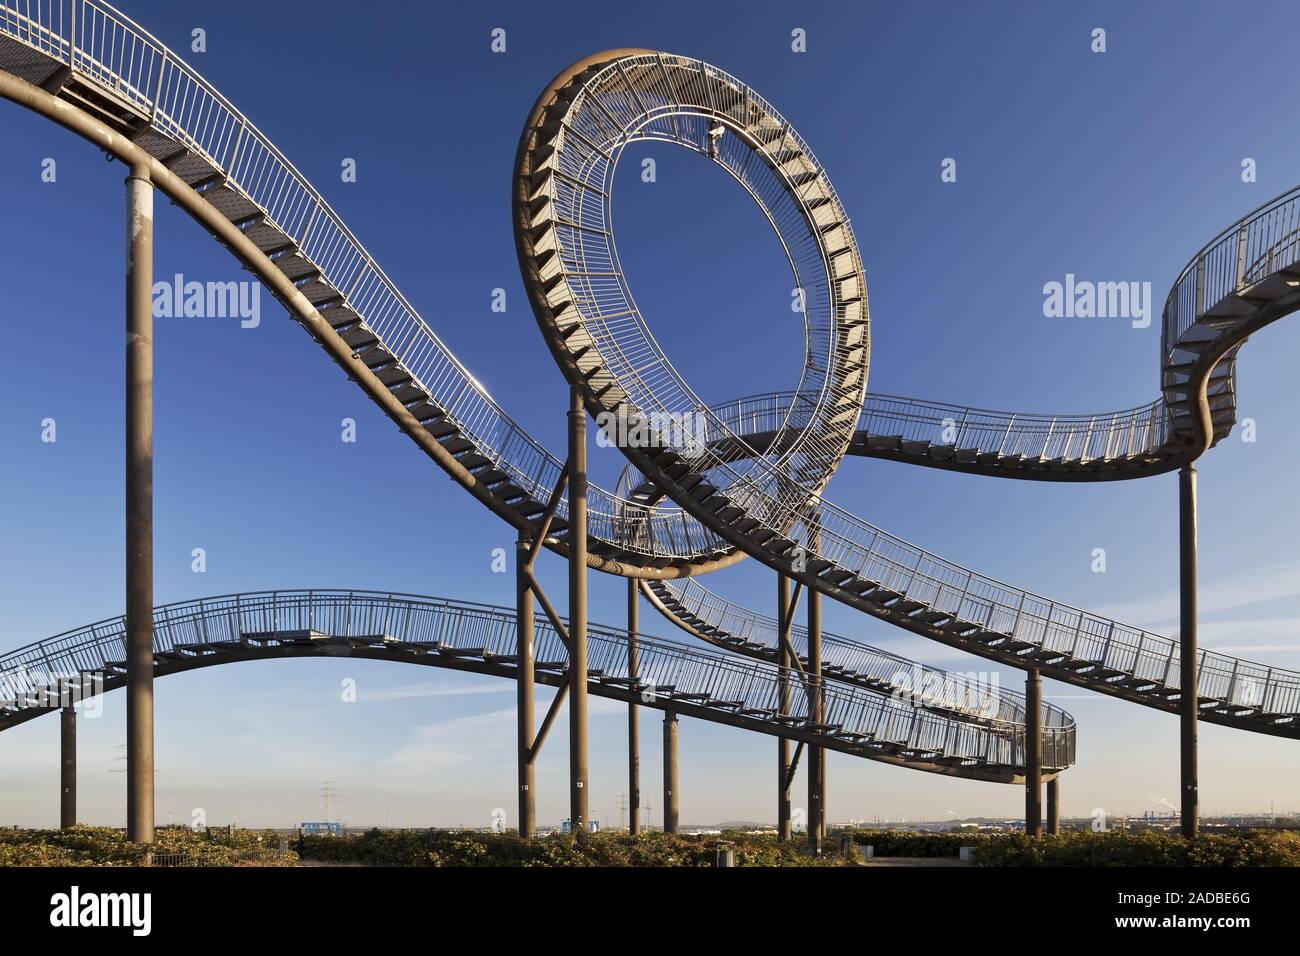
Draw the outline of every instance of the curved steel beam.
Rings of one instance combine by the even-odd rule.
[[[833,749],[848,754],[943,775],[1006,783],[1023,783],[1024,725],[998,720],[977,727],[879,693],[824,680],[825,723],[812,721],[801,693],[785,716],[778,714],[779,668],[640,634],[636,677],[629,677],[626,630],[592,624],[589,684],[592,694]],[[203,598],[155,608],[154,663],[157,677],[219,664],[284,657],[339,656],[413,663],[511,678],[516,675],[514,611],[489,605],[389,592],[314,590],[283,590]],[[114,618],[49,638],[0,657],[0,732],[65,705],[125,685],[125,662],[113,658],[121,652],[124,618]],[[536,681],[562,687],[567,679],[567,657],[561,636],[548,621],[536,624]],[[1074,737],[1058,727],[1044,731],[1051,770],[1059,773],[1074,762]]]
[[[387,416],[457,483],[516,530],[532,533],[538,525],[498,498],[438,441],[363,361],[361,357],[325,319],[298,287],[235,225],[164,164],[121,133],[62,99],[0,70],[0,96],[56,122],[127,165],[143,164],[149,168],[152,183],[217,239],[283,303],[290,314]],[[683,567],[639,566],[589,553],[587,566],[607,573],[641,579],[685,576],[714,570],[744,559],[744,553],[735,553]],[[567,546],[553,534],[544,541],[548,549],[567,558]]]
[[[24,69],[43,68],[52,88],[77,81],[120,130],[89,117],[68,120],[78,108],[17,79],[6,85],[15,99],[92,139],[118,136],[104,148],[121,157],[143,139],[169,147],[162,165],[212,162],[202,173],[176,177],[177,194],[159,185],[240,256],[258,251],[250,265],[335,358],[435,461],[492,510],[523,531],[535,526],[531,517],[544,509],[528,495],[547,495],[561,464],[519,430],[445,349],[324,201],[254,126],[170,51],[100,0],[84,4],[104,14],[111,28],[139,43],[146,83],[116,73],[107,56],[89,71],[86,51],[73,52],[59,25],[37,24],[1,0],[8,16],[0,25],[0,42],[20,44]],[[1147,703],[1151,694],[1174,689],[1145,675],[1144,641],[1166,641],[1132,628],[1098,642],[1091,626],[1105,621],[949,564],[820,501],[821,519],[811,531],[822,546],[807,549],[809,570],[799,576],[814,588],[910,630],[1004,662]],[[643,578],[670,580],[723,566],[750,552],[777,570],[792,573],[790,528],[737,527],[736,505],[695,482],[679,466],[659,461],[645,472],[702,525],[608,497],[633,518],[608,513],[608,535],[592,556],[593,567]],[[1199,266],[1233,237],[1228,231],[1185,271],[1166,305],[1166,339],[1177,352],[1222,318],[1212,312],[1235,297],[1258,306],[1262,286],[1276,299],[1270,280],[1284,279],[1295,250],[1287,246],[1287,260],[1274,272],[1240,271],[1231,294],[1207,310]],[[1212,703],[1224,709],[1225,722],[1283,734],[1298,712],[1296,675],[1270,669],[1262,706],[1233,691],[1234,683]],[[266,262],[284,268],[228,218],[191,201],[213,206],[213,193],[248,203],[272,232],[283,226],[284,248],[325,279],[283,282],[265,274]],[[1165,388],[1176,418],[1198,417],[1203,438],[1209,379],[1233,357],[1210,348],[1182,366],[1201,378],[1200,385],[1175,382]],[[241,159],[255,148],[302,202],[290,209],[256,183],[247,187],[266,201],[259,207],[213,154]],[[402,337],[370,328],[362,314],[331,322],[368,301],[364,291],[351,298],[367,282],[382,286],[386,302],[403,312]],[[417,342],[447,360],[457,390],[439,396],[422,387],[402,362],[420,362]],[[505,443],[476,445],[483,436],[448,413],[448,397],[472,395],[490,424],[509,433]],[[193,93],[224,126],[202,125],[177,105]],[[514,439],[528,446],[518,465],[503,457]],[[804,186],[820,185],[820,169],[799,174]],[[1189,318],[1183,305],[1193,277],[1197,294]],[[1062,651],[1060,631],[1073,625],[1074,644]],[[178,185],[221,183],[203,195]],[[1219,331],[1206,340],[1220,349],[1231,340]],[[565,554],[561,530],[546,546]],[[1223,394],[1230,400],[1231,375],[1215,386]],[[1249,218],[1239,225],[1244,241],[1257,221]],[[324,318],[325,303],[342,305]],[[1234,323],[1241,337],[1250,321]],[[213,128],[227,137],[213,142]],[[454,441],[436,440],[455,431]],[[327,231],[333,244],[318,240]]]
[[[816,247],[829,273],[845,268],[844,301],[860,311],[860,324],[830,295],[827,341],[848,343],[826,380],[853,382],[860,402],[867,366],[865,290],[848,220],[820,166],[786,121],[740,81],[707,64],[665,54],[615,52],[590,58],[550,83],[525,123],[516,160],[515,222],[521,269],[539,325],[561,371],[594,417],[651,415],[651,440],[619,434],[614,442],[646,480],[621,479],[618,487],[641,508],[668,497],[709,532],[785,576],[900,627],[990,659],[1166,711],[1179,711],[1175,642],[1017,589],[919,549],[820,498],[821,479],[838,465],[844,409],[797,394],[788,408],[773,408],[771,428],[754,434],[710,408],[704,440],[683,444],[652,417],[698,409],[698,401],[658,349],[618,267],[608,201],[621,150],[658,122],[660,138],[702,151],[729,170],[777,170],[778,192],[791,200],[819,235],[836,235],[844,266],[834,266],[824,244]],[[1235,351],[1252,331],[1294,310],[1300,301],[1300,240],[1294,232],[1277,240],[1273,213],[1280,204],[1300,204],[1298,190],[1265,205],[1222,234],[1179,277],[1163,310],[1164,398],[1150,409],[1149,440],[1129,456],[1139,470],[1188,463],[1210,446],[1221,428],[1231,426]],[[1197,669],[1215,680],[1201,680],[1206,720],[1275,735],[1300,737],[1300,674],[1217,655],[1202,655]],[[743,148],[723,157],[674,126],[682,115],[705,117],[739,137]],[[826,435],[831,458],[811,458],[806,476],[786,450],[804,440],[807,430]],[[1220,261],[1231,240],[1236,279],[1225,283]],[[590,280],[593,261],[614,278],[597,287]],[[791,424],[793,405],[803,402],[807,413]],[[1254,243],[1257,266],[1246,265],[1245,254]]]
[[[327,321],[291,279],[239,228],[172,171],[169,164],[146,152],[131,138],[46,91],[0,71],[0,96],[53,120],[128,165],[140,164],[148,168],[152,182],[208,231],[259,278],[318,343],[429,456],[477,498],[516,527],[532,531],[541,523],[524,521],[516,510],[503,508],[499,500],[487,492],[467,469],[423,428],[420,423]],[[678,570],[634,567],[592,556],[588,564],[601,570],[643,578],[671,578]],[[738,552],[708,565],[696,565],[692,573],[733,562],[745,556]],[[160,673],[189,669],[190,664],[173,661],[160,664]],[[565,550],[561,542],[548,536],[546,544],[563,555]],[[904,760],[900,764],[910,766],[918,761]],[[931,772],[951,773],[950,767]],[[690,709],[678,707],[684,714]]]
[[[824,631],[822,635],[822,672],[832,679],[923,702],[926,707],[957,719],[978,724],[993,721],[1025,722],[1025,695],[987,682],[924,665],[880,649]],[[760,660],[778,664],[782,650],[776,620],[726,601],[694,582],[684,591],[664,582],[638,582],[640,592],[658,612],[678,628],[711,645]],[[1062,709],[1046,702],[1042,704],[1041,725],[1063,729],[1067,734],[1074,735],[1074,718]],[[805,667],[807,630],[799,625],[791,626],[793,649]]]

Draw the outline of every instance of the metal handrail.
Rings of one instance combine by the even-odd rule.
[[[1173,419],[1163,398],[1139,407],[1102,414],[1049,415],[991,410],[878,393],[867,393],[856,425],[855,442],[879,435],[1001,456],[1018,455],[1081,464],[1091,461],[1151,456],[1166,445],[1173,433]],[[776,391],[712,405],[713,412],[739,438],[778,431],[797,397],[791,391]],[[1113,445],[1114,436],[1139,430],[1143,440]],[[719,441],[724,436],[709,435],[709,441]]]
[[[747,498],[768,526],[784,530],[800,520],[809,493],[820,491],[842,458],[853,427],[841,412],[846,396],[859,405],[865,382],[866,348],[846,349],[841,341],[855,325],[848,318],[849,302],[865,323],[865,285],[848,217],[810,148],[767,101],[736,78],[708,64],[667,54],[627,53],[595,67],[573,93],[548,149],[556,150],[549,162],[567,175],[548,180],[547,227],[554,230],[561,269],[544,294],[550,303],[571,302],[580,317],[576,336],[565,336],[565,347],[576,354],[596,347],[603,369],[619,386],[602,400],[606,408],[629,406],[652,416],[705,416],[711,430],[726,430],[664,356],[624,281],[611,231],[608,195],[619,159],[628,144],[643,139],[663,139],[705,154],[745,187],[769,219],[792,260],[806,329],[805,369],[798,400],[806,406],[806,419],[776,462],[750,458],[743,469],[702,449],[693,450],[713,483],[730,496]],[[716,144],[706,133],[718,123],[731,132]],[[615,276],[599,283],[588,278],[597,268]],[[567,180],[582,182],[587,190],[568,189]],[[660,433],[661,444],[673,445],[672,436]],[[599,194],[603,201],[586,202],[589,193]],[[693,99],[680,100],[687,87]]]
[[[1192,258],[1179,275],[1167,297],[1163,313],[1162,336],[1162,360],[1166,361],[1183,336],[1209,308],[1267,275],[1281,270],[1300,261],[1300,247],[1296,247],[1294,239],[1300,226],[1300,186],[1296,186],[1266,201],[1209,240]],[[1279,259],[1271,258],[1268,251],[1279,248],[1295,248],[1295,254]],[[1206,283],[1203,287],[1199,310],[1194,295],[1198,272]],[[1254,268],[1243,268],[1245,261],[1253,262]],[[1222,268],[1230,263],[1231,269]]]
[[[261,132],[175,54],[101,0],[0,0],[0,31],[62,63],[222,172],[225,182],[264,212],[266,221],[298,241],[303,253],[336,288],[349,290],[348,304],[386,344],[408,343],[399,356],[408,372],[438,402],[457,395],[448,416],[522,487],[539,498],[549,494],[563,464],[510,419],[432,331],[320,195]],[[1104,667],[1135,674],[1161,667],[1173,680],[1177,646],[1166,638],[1100,618],[975,573],[911,545],[820,499],[814,501],[820,515],[810,553],[906,594],[928,597],[942,610],[992,629],[1011,627],[1018,638],[1046,648],[1060,640]],[[673,509],[649,509],[591,485],[592,536],[638,552],[676,560],[731,549],[716,533]],[[1231,703],[1250,706],[1257,694],[1273,712],[1292,714],[1300,710],[1300,675],[1208,653],[1202,660],[1201,688],[1211,696],[1218,681]],[[1219,290],[1239,287],[1249,277],[1234,265],[1232,284],[1224,283],[1227,232],[1183,274],[1166,304],[1165,330],[1182,326],[1189,289],[1199,290],[1191,316],[1194,323]],[[1295,190],[1242,221],[1236,236],[1249,261],[1277,265],[1268,242],[1288,251],[1282,258],[1293,263]],[[740,485],[750,501],[761,507],[766,489],[783,487],[781,480]],[[778,495],[767,504],[766,516],[779,519],[795,499]],[[1149,437],[1133,441],[1138,420],[1128,421],[1129,449],[1149,444]],[[750,102],[777,115],[754,93]],[[1093,636],[1105,630],[1112,636],[1101,645]],[[1143,423],[1144,436],[1157,424]],[[807,528],[798,532],[810,544]]]
[[[514,657],[518,628],[512,608],[395,592],[335,589],[279,590],[205,597],[154,608],[154,654],[181,654],[198,661],[205,652],[244,646],[253,657],[261,641],[351,639],[381,647],[392,644],[395,653],[409,657],[411,651],[451,649],[481,651],[486,662]],[[888,695],[825,679],[813,684],[825,701],[821,723],[838,728],[826,735],[858,735],[872,747],[907,747],[917,752],[909,758],[918,763],[958,760],[995,768],[1023,767],[1023,728],[1006,725],[975,725],[909,705]],[[781,673],[775,665],[639,634],[636,686],[651,694],[708,693],[710,705],[753,716],[780,711]],[[46,705],[25,703],[43,689],[35,661],[49,662],[45,682],[108,670],[108,664],[125,660],[125,617],[113,617],[51,637],[0,656],[0,687],[7,696],[8,713],[0,709],[0,723],[26,709],[51,709]],[[626,630],[589,624],[588,665],[596,680],[629,680]],[[1073,736],[1056,727],[1044,729],[1044,766],[1062,770],[1074,761]],[[567,661],[565,645],[547,618],[535,623],[535,658],[540,662]],[[794,695],[786,712],[811,727],[805,695]],[[920,740],[910,744],[903,729],[917,722],[921,729]]]
[[[101,0],[0,0],[0,32],[37,47],[104,91],[125,102],[163,134],[175,139],[221,173],[225,183],[265,213],[265,221],[296,241],[304,255],[337,290],[352,290],[346,305],[365,320],[380,342],[401,360],[406,373],[445,410],[450,421],[521,488],[544,501],[565,466],[506,413],[428,325],[319,192],[251,121],[172,51],[137,24]],[[613,543],[628,539],[633,552],[680,561],[729,550],[717,535],[674,509],[645,509],[591,483],[587,494],[591,538]],[[638,528],[635,537],[623,529],[630,523]],[[562,501],[558,514],[567,517],[567,501]],[[79,37],[75,48],[68,36]]]
[[[1068,650],[1071,657],[1088,660],[1106,670],[1150,680],[1157,673],[1163,676],[1154,682],[1167,689],[1179,688],[1178,641],[1032,593],[956,564],[901,539],[822,500],[820,506],[819,542],[805,544],[810,558],[816,555],[867,580],[877,581],[901,595],[948,613],[955,618],[1051,650]],[[1200,655],[1200,693],[1235,706],[1257,708],[1268,714],[1300,715],[1300,674],[1205,650]],[[771,407],[781,401],[781,392],[718,405],[719,416],[734,412],[730,427],[742,440],[780,421],[781,413]],[[619,482],[620,489],[637,486],[641,478],[630,464]],[[764,410],[757,415],[746,411],[753,406]]]
[[[861,678],[894,688],[891,693],[934,707],[981,718],[1023,724],[1025,716],[1025,696],[982,679],[925,665],[861,642],[822,631],[822,664],[854,672]],[[646,582],[648,586],[662,601],[667,598],[714,629],[706,639],[723,642],[729,637],[759,643],[775,652],[780,646],[778,621],[774,618],[736,604],[705,588],[697,579]],[[1041,717],[1043,727],[1073,727],[1074,719],[1063,709],[1044,701]],[[807,629],[795,623],[791,629],[791,643],[802,658],[807,652]]]

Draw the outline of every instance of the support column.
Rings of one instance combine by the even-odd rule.
[[[64,706],[61,711],[61,780],[60,803],[60,827],[66,829],[76,825],[76,713],[73,706]]]
[[[1041,677],[1038,669],[1029,669],[1026,679],[1025,729],[1026,799],[1025,806],[1026,832],[1028,836],[1036,838],[1041,836],[1042,828],[1041,736]]]
[[[819,747],[818,775],[819,779],[819,791],[821,800],[820,813],[820,837],[824,847],[827,834],[828,807],[827,775],[827,752]],[[824,698],[821,703],[821,711],[824,721],[825,709],[825,703]]]
[[[792,665],[787,647],[790,636],[784,626],[789,616],[790,590],[789,579],[778,573],[777,616],[779,632],[777,651],[779,667],[778,684],[778,710],[780,715],[790,714],[790,669]],[[778,737],[778,787],[777,791],[778,813],[777,835],[780,841],[792,840],[790,769],[791,759],[790,742],[786,737]]]
[[[1046,784],[1047,804],[1047,815],[1046,832],[1050,835],[1055,835],[1059,833],[1060,817],[1059,794],[1059,777],[1055,777]]]
[[[1197,626],[1197,471],[1192,463],[1181,468],[1179,477],[1180,581],[1180,740],[1181,828],[1183,837],[1195,837],[1199,830],[1198,770],[1198,728],[1199,708]]]
[[[821,594],[814,588],[807,585],[807,633],[808,659],[807,674],[811,684],[810,717],[812,723],[822,723],[824,702],[821,685],[822,666],[821,661]],[[815,854],[821,854],[825,833],[825,772],[823,747],[811,745],[807,747],[808,759],[807,777],[808,781],[808,849]]]
[[[126,474],[125,478],[126,582],[127,839],[134,842],[152,842],[154,837],[153,641],[153,337],[152,306],[153,260],[153,193],[148,166],[136,164],[127,179],[126,348]]]
[[[518,808],[519,816],[518,829],[522,839],[531,839],[535,833],[535,765],[532,752],[534,741],[534,704],[535,696],[534,673],[534,597],[528,578],[531,542],[522,531],[516,545],[517,669],[517,758],[519,797]]]
[[[664,832],[674,834],[678,832],[679,813],[678,794],[678,717],[673,711],[665,711],[663,727],[663,780]]]
[[[570,734],[570,815],[572,830],[578,842],[585,843],[588,838],[588,788],[587,601],[587,516],[586,415],[577,387],[571,387],[568,417],[569,473],[569,666],[568,670]]]
[[[635,701],[628,703],[629,833],[634,836],[640,832],[640,820],[639,712]],[[633,694],[639,693],[636,686],[639,665],[637,639],[639,628],[639,599],[638,582],[630,577],[627,582],[628,650],[628,674]]]

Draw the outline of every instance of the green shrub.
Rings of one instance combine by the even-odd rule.
[[[153,844],[128,843],[122,830],[104,827],[78,826],[59,830],[0,830],[0,866],[138,866],[148,853],[153,853],[157,861],[174,865],[237,866],[283,866],[296,864],[296,853],[279,853],[279,834],[243,830],[216,830],[195,832],[188,827],[174,826],[157,828]]]
[[[1016,833],[921,833],[885,830],[848,831],[857,846],[873,845],[878,856],[956,857],[961,846],[975,847],[974,861],[981,866],[1235,867],[1300,866],[1300,833],[1263,831],[1202,835],[1189,842],[1172,833],[1141,830],[1104,832],[1069,831],[1035,840]],[[624,834],[594,834],[583,847],[570,835],[550,834],[526,843],[513,833],[496,834],[455,831],[371,831],[339,837],[307,836],[289,843],[300,846],[302,860],[371,866],[440,867],[714,867],[720,838],[645,833],[633,839]],[[250,866],[293,866],[299,854],[278,852],[280,835],[246,830],[195,832],[184,826],[158,828],[153,845],[132,844],[119,829],[81,826],[63,830],[0,830],[0,866],[138,866],[148,851],[159,865]],[[772,836],[729,833],[722,836],[733,845],[736,866],[834,866],[846,863],[835,854],[839,834],[832,834],[826,857],[808,857],[801,841],[781,843]]]
[[[1071,831],[1035,841],[1020,834],[996,838],[977,848],[975,860],[981,865],[992,866],[1225,867],[1300,866],[1300,834],[1257,831],[1229,834],[1206,834],[1189,841],[1178,835],[1156,831],[1113,831],[1098,833]]]
[[[893,857],[957,857],[961,847],[977,845],[989,838],[987,834],[955,832],[918,832],[895,830],[852,831],[855,844],[862,846],[873,845],[876,856]]]
[[[357,863],[374,866],[613,867],[715,867],[720,839],[647,833],[632,839],[625,834],[593,834],[584,848],[573,836],[560,834],[543,835],[528,843],[513,833],[494,834],[451,831],[373,831],[340,837],[314,836],[302,838],[302,859],[332,863]],[[734,844],[736,866],[782,866],[837,865],[842,861],[829,857],[818,859],[807,856],[798,844],[780,844],[773,837],[730,835],[725,837]]]
[[[1151,830],[1113,830],[1105,832],[1067,831],[1034,839],[1018,833],[920,833],[901,831],[854,831],[854,839],[858,845],[874,845],[877,856],[956,857],[961,846],[974,847],[974,862],[983,866],[1179,867],[1194,866],[1229,867],[1300,866],[1300,834],[1288,832],[1252,831],[1226,834],[1203,834],[1188,842],[1177,834]]]

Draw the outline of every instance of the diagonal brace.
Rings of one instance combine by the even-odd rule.
[[[568,683],[562,683],[553,698],[547,713],[536,735],[532,745],[528,748],[528,763],[533,763],[536,759],[567,695]]]
[[[525,567],[524,572],[527,579],[528,586],[541,604],[546,615],[564,645],[567,649],[570,644],[569,633],[562,620],[529,567]]]
[[[527,559],[526,567],[531,570],[548,534],[560,501],[567,486],[569,469],[567,459],[564,467],[548,501],[537,531],[534,536]]]
[[[795,776],[801,756],[804,750],[804,741],[799,741],[797,745],[787,772],[786,787],[790,788],[793,784]]]
[[[803,590],[803,585],[802,581],[795,581],[794,586],[788,606],[786,618],[779,622],[780,630],[782,634],[790,634],[794,619]]]
[[[789,636],[792,630],[793,622],[803,590],[803,585],[802,581],[796,581],[791,596],[785,619],[778,622],[778,635],[784,649],[788,655],[793,668],[797,672],[807,694],[811,695],[810,680],[804,669],[802,661],[791,641]]]

